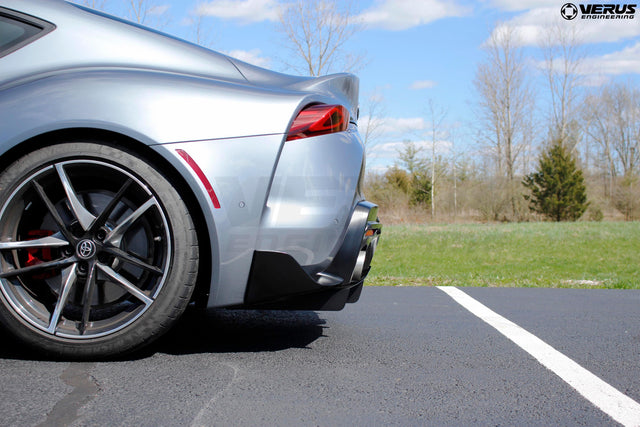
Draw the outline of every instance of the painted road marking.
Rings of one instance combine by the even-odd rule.
[[[618,422],[626,426],[640,427],[640,404],[619,391],[546,343],[524,329],[488,308],[459,289],[454,287],[438,286],[438,288],[444,292],[469,311],[504,335],[536,359],[544,366],[560,377],[594,405]]]

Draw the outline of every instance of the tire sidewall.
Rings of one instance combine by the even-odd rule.
[[[70,358],[103,357],[130,352],[153,341],[168,329],[186,308],[194,287],[197,261],[197,238],[188,210],[177,192],[168,179],[147,160],[119,147],[97,142],[67,142],[41,148],[20,158],[0,174],[0,209],[4,208],[14,190],[26,179],[40,169],[61,161],[81,159],[96,160],[114,165],[130,173],[146,185],[156,198],[166,219],[171,246],[168,270],[162,287],[151,306],[130,324],[115,332],[101,337],[74,340],[50,335],[36,328],[18,315],[8,303],[1,291],[0,319],[11,331],[26,343],[56,355]]]

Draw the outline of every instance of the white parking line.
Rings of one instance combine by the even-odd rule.
[[[482,320],[489,324],[539,361],[542,365],[553,372],[575,389],[590,402],[617,421],[625,426],[640,427],[640,404],[622,393],[546,343],[524,329],[493,311],[456,287],[437,287],[446,293],[462,306]]]

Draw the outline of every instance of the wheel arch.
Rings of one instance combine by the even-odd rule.
[[[92,128],[66,128],[47,132],[32,137],[15,145],[0,156],[0,170],[4,169],[27,153],[48,146],[58,143],[75,141],[96,142],[113,146],[131,153],[144,159],[156,167],[160,173],[168,179],[174,187],[181,189],[180,194],[189,210],[194,224],[197,230],[206,232],[198,232],[199,258],[205,260],[212,260],[210,230],[205,217],[204,210],[192,188],[182,174],[164,157],[149,146],[138,140],[124,134],[102,129]],[[212,262],[199,262],[196,286],[192,299],[198,307],[206,307],[208,300],[211,285],[212,269]]]

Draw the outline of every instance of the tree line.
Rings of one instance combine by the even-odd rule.
[[[591,88],[585,86],[584,71],[586,53],[573,27],[551,26],[541,47],[543,58],[534,68],[512,27],[497,25],[484,47],[485,59],[477,65],[474,83],[475,95],[473,135],[466,145],[468,152],[437,155],[435,149],[436,139],[453,139],[430,102],[428,110],[428,151],[408,140],[398,152],[397,161],[387,171],[367,174],[367,197],[379,203],[391,222],[439,220],[523,221],[545,219],[559,221],[583,219],[600,220],[604,218],[632,220],[640,218],[640,90],[630,81],[614,81]]]

